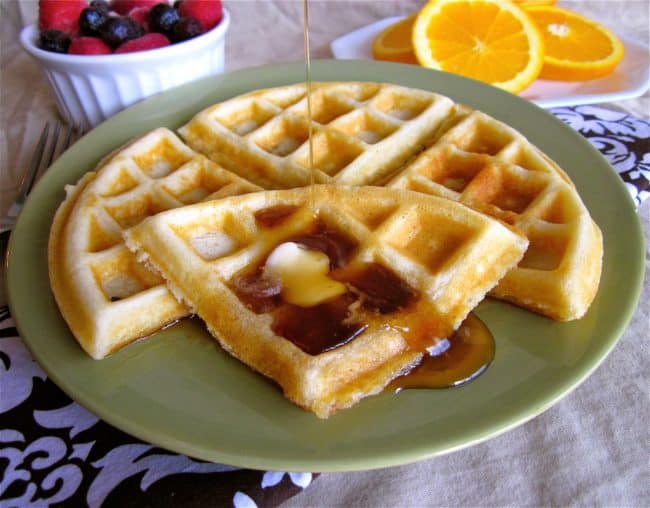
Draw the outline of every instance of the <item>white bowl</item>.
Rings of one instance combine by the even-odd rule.
[[[44,51],[37,46],[39,35],[38,27],[34,25],[27,26],[21,31],[20,39],[25,50],[39,62],[55,96],[59,111],[70,123],[88,128],[94,126],[123,109],[149,96],[176,86],[210,75],[223,73],[225,38],[230,22],[229,12],[224,8],[223,17],[218,26],[198,37],[158,49],[130,53],[103,55],[70,55]]]

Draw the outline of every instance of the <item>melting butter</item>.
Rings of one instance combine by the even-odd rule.
[[[282,286],[281,295],[286,302],[303,307],[311,307],[325,302],[337,296],[344,294],[347,290],[346,286],[342,283],[328,277],[330,262],[329,257],[324,253],[293,242],[285,242],[274,249],[268,258],[264,269],[267,276],[280,281]]]

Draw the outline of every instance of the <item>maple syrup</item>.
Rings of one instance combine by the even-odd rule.
[[[291,205],[286,205],[282,204],[257,211],[254,215],[256,222],[261,226],[265,228],[271,228],[280,224],[296,211],[298,207]]]
[[[266,277],[264,273],[264,265],[262,264],[255,270],[249,273],[241,274],[236,275],[231,284],[232,288],[244,305],[257,314],[268,313],[277,307],[282,304],[281,292],[282,288],[280,282]]]
[[[437,343],[434,347],[430,347],[420,363],[408,373],[393,380],[386,389],[397,392],[410,388],[444,388],[458,386],[474,379],[485,371],[494,358],[495,348],[494,338],[487,327],[474,313],[470,314],[452,336]]]
[[[311,355],[317,355],[344,345],[360,335],[368,326],[364,323],[347,322],[349,308],[354,302],[357,297],[349,292],[329,301],[313,307],[305,308],[289,304],[282,304],[273,314],[272,329],[275,333],[288,339],[305,352]]]
[[[310,207],[314,214],[316,214],[316,207],[314,195],[315,175],[314,165],[313,142],[312,110],[311,93],[312,89],[311,78],[309,31],[308,0],[303,0],[303,29],[304,49],[305,71],[306,94],[307,104],[308,132],[308,145],[310,181]]]
[[[273,332],[289,340],[309,355],[317,355],[344,345],[363,333],[370,325],[396,329],[404,338],[412,350],[427,351],[422,362],[407,374],[395,379],[387,389],[398,391],[408,388],[439,388],[457,386],[474,378],[485,370],[494,357],[494,341],[488,329],[475,315],[471,314],[454,334],[447,338],[448,332],[434,317],[435,313],[426,299],[421,299],[419,293],[391,270],[376,262],[350,263],[357,246],[356,242],[317,218],[306,232],[286,240],[326,254],[330,261],[330,276],[350,288],[346,293],[312,307],[304,307],[286,302],[282,297],[282,283],[267,276],[265,269],[267,259],[262,260],[255,270],[235,277],[232,284],[235,292],[243,303],[255,313],[271,313]],[[279,205],[256,212],[256,220],[266,227],[272,227],[282,222],[296,210],[291,205]]]
[[[303,234],[291,237],[287,241],[301,244],[310,249],[318,250],[325,253],[330,258],[330,269],[334,269],[342,267],[347,264],[358,245],[356,241],[353,240],[336,230],[330,227],[321,220],[316,220],[307,231]]]
[[[249,309],[258,314],[272,311],[283,304],[281,294],[282,287],[280,282],[269,278],[264,274],[267,261],[266,257],[253,271],[235,276],[232,282],[231,286],[238,297]],[[357,246],[355,242],[341,233],[327,226],[324,222],[316,220],[304,234],[288,238],[285,242],[292,242],[300,244],[310,249],[321,251],[327,255],[330,261],[330,270],[334,270],[347,264]],[[284,220],[289,212],[289,206],[280,205],[256,212],[256,220],[266,225],[279,223]],[[298,313],[303,308],[298,307],[294,309],[295,319],[299,321],[304,320]]]
[[[417,292],[391,271],[378,263],[365,263],[359,266],[347,267],[340,271],[331,273],[334,279],[347,283],[355,288],[361,296],[363,309],[382,314],[388,314],[407,307],[413,304],[419,296]]]

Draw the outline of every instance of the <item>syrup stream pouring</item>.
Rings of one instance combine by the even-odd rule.
[[[309,29],[308,4],[308,0],[303,0],[303,29],[304,47],[305,71],[305,77],[307,96],[308,133],[309,160],[310,178],[310,203],[312,211],[315,215],[316,212],[314,198],[314,186],[315,182],[314,173],[313,146],[312,133],[313,135],[312,120],[311,93],[310,58]]]

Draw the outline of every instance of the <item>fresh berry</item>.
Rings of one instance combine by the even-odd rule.
[[[40,32],[39,41],[39,46],[42,50],[59,53],[66,53],[70,44],[70,39],[68,35],[58,30],[51,29]]]
[[[181,19],[174,25],[172,33],[172,40],[175,42],[181,42],[195,37],[203,33],[203,28],[199,21],[191,17],[181,17]]]
[[[181,16],[186,17],[192,17],[198,20],[202,26],[204,31],[214,28],[222,19],[222,7],[221,0],[183,0],[178,9]]]
[[[109,46],[99,38],[82,36],[72,40],[68,49],[68,54],[85,55],[95,55],[108,54],[112,53],[112,48]]]
[[[151,10],[149,7],[137,7],[132,10],[128,13],[128,17],[132,19],[137,23],[143,27],[145,32],[150,32],[149,14]]]
[[[126,17],[110,17],[101,27],[100,32],[102,40],[110,46],[115,48],[128,41],[140,37],[144,34],[144,30],[142,26],[138,24],[130,18]]]
[[[165,34],[171,34],[174,26],[179,21],[180,16],[177,10],[168,5],[162,4],[158,4],[151,9],[149,13],[149,25],[153,31],[159,32]]]
[[[223,14],[221,0],[174,0],[171,7],[172,0],[39,0],[39,47],[48,51],[78,55],[91,55],[132,52],[158,48],[193,38],[216,26],[221,20]]]
[[[168,3],[164,0],[113,0],[111,5],[113,10],[122,15],[126,15],[135,8],[142,7],[146,7],[151,8],[159,3]]]
[[[111,9],[109,4],[108,1],[104,0],[92,0],[89,5],[90,8],[93,8],[101,11],[107,14],[109,13]]]
[[[108,13],[96,8],[92,8],[88,7],[82,11],[79,18],[79,24],[82,34],[89,36],[97,36],[100,32],[100,27],[108,20]]]
[[[126,42],[117,48],[116,53],[127,53],[154,49],[164,47],[170,45],[170,42],[168,38],[162,34],[158,33],[150,33],[141,37]]]
[[[87,7],[87,3],[82,0],[39,0],[39,30],[42,32],[48,30],[58,30],[72,36],[79,28],[78,20],[82,10]]]

